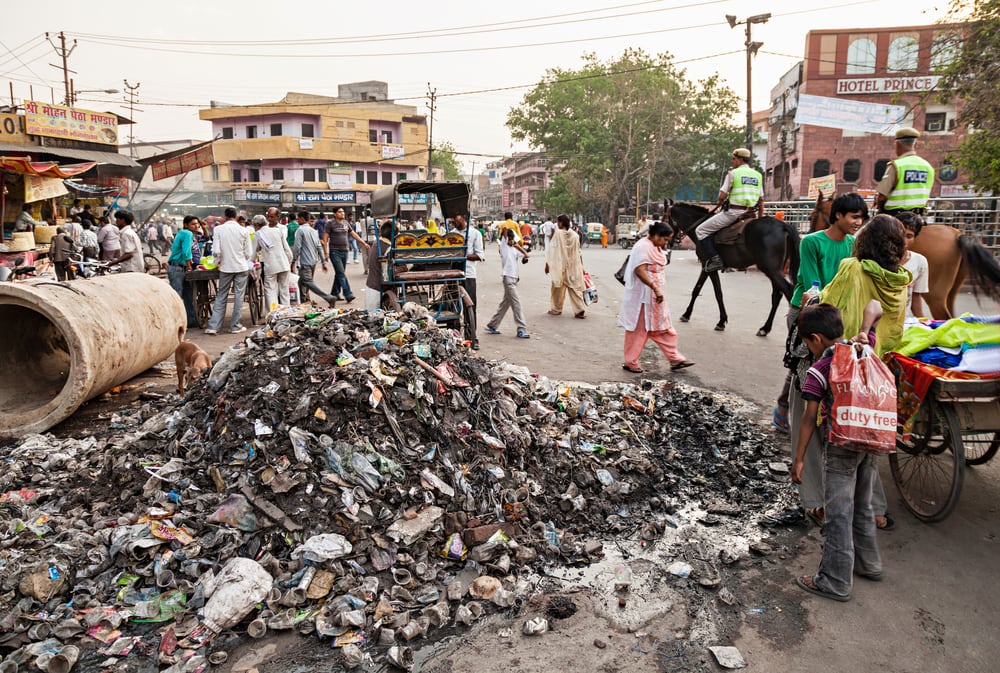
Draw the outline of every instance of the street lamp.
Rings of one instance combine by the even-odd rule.
[[[751,91],[751,80],[752,58],[764,43],[752,41],[751,28],[752,24],[762,24],[767,22],[772,15],[769,13],[751,16],[739,22],[735,15],[725,15],[726,20],[732,29],[739,25],[746,25],[746,38],[745,42],[746,52],[746,79],[747,83],[746,104],[746,148],[752,152],[753,148],[753,137]]]
[[[94,93],[117,94],[121,91],[117,89],[92,89],[76,90],[71,79],[70,82],[69,106],[72,107],[76,102],[80,93]]]

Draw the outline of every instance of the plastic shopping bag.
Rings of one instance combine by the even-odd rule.
[[[588,272],[584,272],[583,276],[584,278],[585,289],[583,293],[583,298],[586,305],[597,304],[599,300],[597,290]]]
[[[860,451],[879,453],[890,453],[895,449],[897,428],[897,390],[895,380],[888,368],[874,353],[870,346],[864,346],[858,354],[854,344],[836,344],[830,372],[829,387],[833,394],[833,402],[829,427],[829,443]]]

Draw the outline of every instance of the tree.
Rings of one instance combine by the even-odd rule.
[[[462,175],[455,154],[455,149],[452,143],[445,141],[432,150],[431,157],[431,163],[432,167],[441,168],[443,172],[445,180],[462,180]]]
[[[974,186],[980,190],[1000,192],[1000,59],[997,55],[1000,42],[1000,0],[959,0],[953,4],[948,17],[950,21],[967,20],[966,33],[954,42],[941,42],[935,55],[943,63],[942,80],[939,85],[944,100],[960,99],[964,104],[958,119],[969,131],[968,137],[958,146],[956,162]],[[948,62],[951,54],[956,56]]]
[[[551,166],[559,168],[555,179],[540,197],[547,209],[591,213],[596,207],[612,221],[619,204],[627,204],[639,190],[652,193],[654,200],[710,184],[713,198],[733,147],[741,145],[741,130],[728,123],[737,113],[736,96],[715,77],[694,83],[673,65],[670,54],[651,56],[642,51],[629,49],[613,61],[601,62],[592,54],[584,55],[582,67],[575,70],[549,69],[541,82],[524,97],[522,104],[509,112],[507,122],[513,137],[545,151]]]

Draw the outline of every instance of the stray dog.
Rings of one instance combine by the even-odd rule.
[[[196,383],[201,377],[204,371],[212,369],[211,357],[195,343],[188,341],[181,341],[175,352],[175,360],[177,372],[179,394],[183,398],[185,394],[185,387]]]

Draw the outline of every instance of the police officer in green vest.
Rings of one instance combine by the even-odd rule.
[[[751,152],[745,148],[736,148],[732,154],[732,170],[728,171],[723,181],[718,197],[719,212],[698,226],[695,231],[699,250],[699,256],[704,262],[703,272],[710,273],[723,269],[724,265],[711,239],[713,234],[737,222],[742,217],[751,216],[754,210],[757,217],[763,217],[763,176],[749,165],[751,161]]]
[[[915,153],[915,143],[920,134],[915,128],[906,127],[898,130],[895,135],[895,150],[896,158],[887,165],[886,171],[877,188],[876,206],[883,212],[888,213],[903,211],[910,211],[922,215],[930,196],[934,181],[935,171],[929,163]]]

